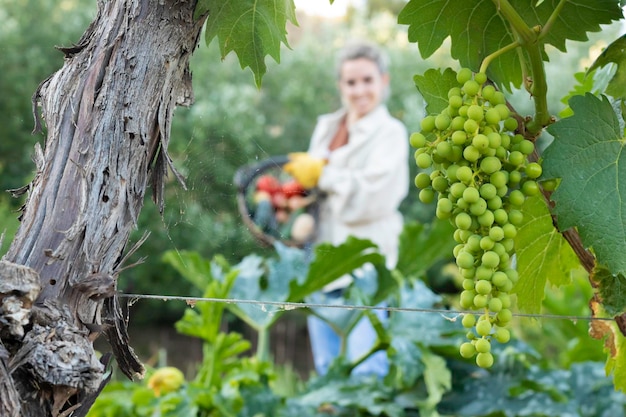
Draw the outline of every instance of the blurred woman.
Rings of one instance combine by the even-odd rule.
[[[373,241],[385,256],[388,268],[394,268],[398,257],[398,239],[403,227],[403,220],[398,208],[408,191],[408,137],[405,125],[390,115],[384,102],[389,93],[388,59],[379,48],[369,43],[360,42],[348,45],[339,52],[337,59],[337,83],[342,105],[339,110],[319,117],[307,153],[296,153],[284,169],[307,188],[317,187],[327,195],[321,204],[316,241],[339,245],[351,236]],[[318,373],[323,374],[339,351],[339,339],[329,326],[312,315],[309,319],[309,329],[315,366]],[[368,320],[364,319],[351,331],[347,346],[348,359],[356,359],[369,350],[376,339],[376,335]],[[354,372],[384,375],[388,368],[386,353],[381,351],[355,368]],[[351,277],[345,276],[323,288],[327,295],[338,295],[351,283]],[[380,317],[384,319],[385,313],[381,312]]]

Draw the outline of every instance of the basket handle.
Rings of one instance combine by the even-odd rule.
[[[246,165],[243,166],[236,171],[233,181],[239,192],[244,192],[259,171],[263,171],[270,167],[277,166],[281,166],[285,164],[289,161],[289,157],[285,155],[278,156],[273,156],[260,162]]]

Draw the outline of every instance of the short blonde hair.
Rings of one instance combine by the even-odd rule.
[[[389,61],[388,56],[376,45],[370,42],[362,41],[357,41],[346,44],[338,53],[336,59],[336,75],[338,80],[341,75],[341,67],[345,62],[362,58],[368,59],[376,64],[381,74],[385,74],[388,73]]]

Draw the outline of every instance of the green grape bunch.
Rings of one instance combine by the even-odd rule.
[[[456,263],[463,278],[459,302],[462,309],[472,311],[463,315],[462,324],[468,329],[467,340],[460,347],[460,354],[465,358],[475,358],[477,365],[484,368],[490,368],[494,361],[491,346],[492,342],[506,343],[511,337],[507,327],[512,319],[510,291],[518,279],[518,273],[511,263],[514,252],[514,238],[523,219],[521,208],[526,198],[540,193],[537,181],[542,172],[541,164],[527,160],[535,149],[534,143],[517,132],[518,122],[507,105],[504,94],[488,83],[485,73],[473,73],[469,68],[463,68],[456,75],[457,84],[448,93],[448,105],[440,114],[426,116],[421,123],[421,131],[410,136],[411,147],[415,148],[415,162],[422,171],[415,178],[420,200],[428,204],[436,201],[436,217],[448,220],[455,226],[454,238],[457,243],[453,251]]]

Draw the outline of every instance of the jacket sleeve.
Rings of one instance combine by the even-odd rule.
[[[334,216],[346,224],[364,223],[381,218],[397,211],[399,205],[406,196],[408,189],[408,141],[406,128],[398,121],[394,123],[388,123],[372,138],[373,142],[369,152],[356,167],[336,166],[331,157],[328,164],[323,171],[318,184],[319,188],[329,194],[328,201]]]

